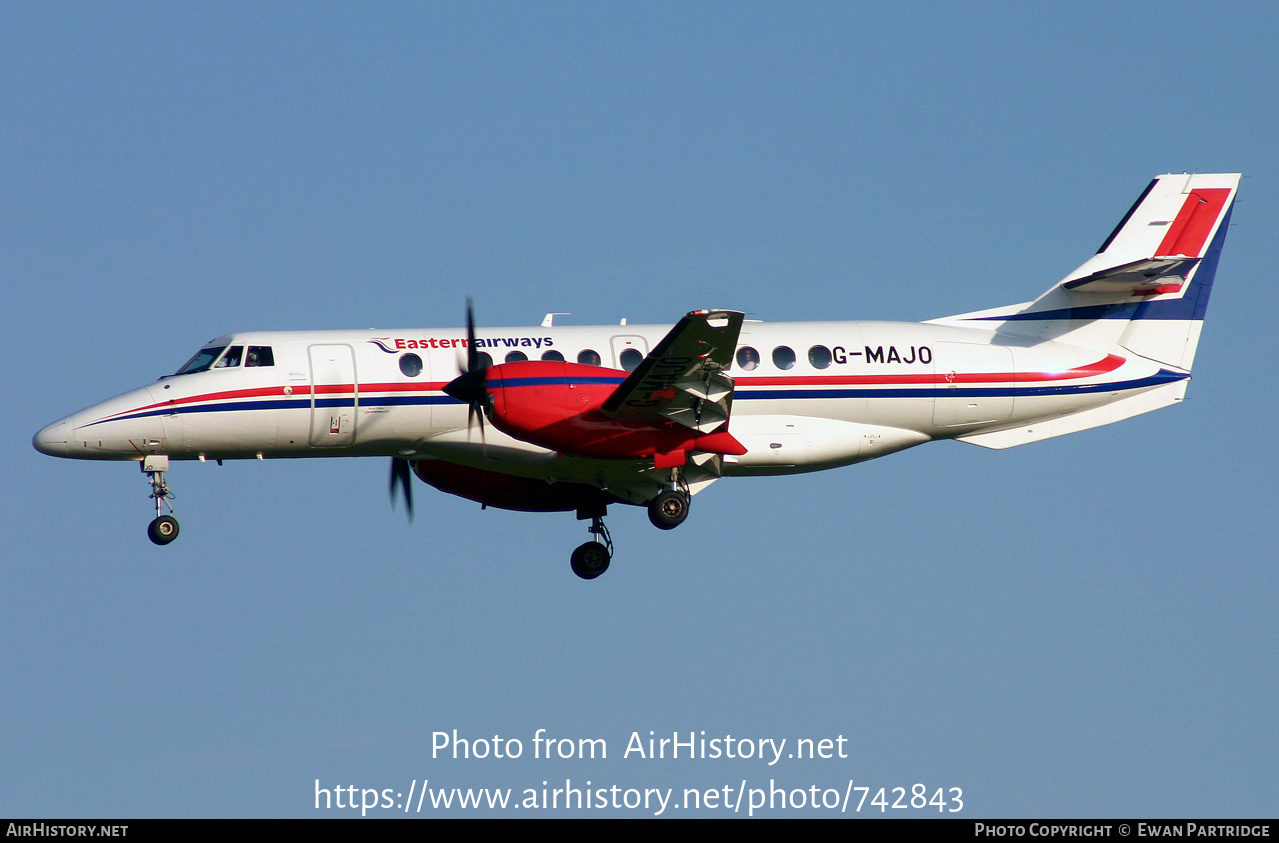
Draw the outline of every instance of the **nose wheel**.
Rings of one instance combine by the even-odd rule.
[[[155,545],[164,546],[176,539],[179,533],[179,522],[171,515],[163,515],[163,506],[168,506],[171,514],[173,510],[170,502],[174,496],[165,479],[165,474],[169,466],[168,456],[152,456],[144,457],[140,469],[148,476],[148,480],[152,488],[152,492],[149,497],[154,500],[156,517],[150,523],[147,530],[148,537]]]
[[[594,516],[589,532],[595,535],[595,539],[581,545],[573,551],[570,561],[573,572],[582,579],[590,580],[599,577],[608,569],[613,551],[613,543],[601,516]]]
[[[179,531],[179,524],[173,516],[157,516],[149,525],[147,532],[151,541],[157,545],[164,546],[177,538]]]

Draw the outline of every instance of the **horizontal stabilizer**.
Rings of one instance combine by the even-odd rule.
[[[1089,293],[1105,293],[1129,291],[1136,295],[1174,292],[1180,288],[1192,268],[1199,262],[1199,258],[1152,258],[1136,261],[1107,269],[1100,270],[1082,278],[1064,282],[1062,286],[1068,290]]]
[[[1161,277],[1178,277],[1182,283],[1196,263],[1206,255],[1214,235],[1228,208],[1239,179],[1238,174],[1167,174],[1153,180],[1094,256],[1065,278],[1060,285],[1066,289],[1093,292],[1107,292],[1159,286]]]

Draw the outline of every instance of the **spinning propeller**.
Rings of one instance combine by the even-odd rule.
[[[488,396],[486,388],[485,365],[476,349],[474,320],[472,303],[468,296],[467,303],[467,356],[462,368],[462,374],[446,385],[442,390],[449,396],[468,405],[468,432],[473,422],[478,416],[481,438],[484,441],[484,406]],[[413,515],[412,488],[412,466],[410,460],[396,457],[392,459],[389,487],[389,492],[393,507],[402,490],[408,516],[411,522]]]
[[[478,417],[481,436],[484,440],[484,409],[488,396],[486,385],[485,367],[476,348],[475,335],[475,326],[471,298],[467,298],[467,341],[466,345],[467,355],[462,374],[446,385],[442,390],[449,396],[468,405],[468,432],[471,427],[472,420]]]

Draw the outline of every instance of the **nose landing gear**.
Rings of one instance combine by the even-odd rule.
[[[589,530],[596,538],[579,546],[571,555],[571,567],[575,574],[584,579],[589,580],[599,577],[608,569],[613,549],[613,543],[601,515],[594,515],[592,519],[592,524]]]
[[[154,500],[156,516],[150,523],[147,530],[148,537],[156,545],[166,545],[178,537],[179,525],[173,515],[162,515],[162,506],[168,506],[171,513],[173,509],[169,501],[174,497],[165,480],[165,474],[169,467],[169,459],[167,455],[154,455],[145,457],[140,465],[142,472],[148,475],[148,480],[152,488],[150,498]]]
[[[163,546],[176,539],[179,531],[179,524],[173,516],[157,516],[149,525],[147,531],[149,539],[157,545]]]

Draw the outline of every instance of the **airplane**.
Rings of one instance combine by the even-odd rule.
[[[159,546],[178,536],[166,474],[172,461],[360,456],[390,458],[392,503],[402,494],[412,518],[411,475],[439,490],[504,510],[576,513],[592,537],[571,553],[571,570],[588,580],[607,571],[615,548],[603,521],[610,504],[645,506],[655,527],[673,530],[688,517],[691,498],[721,477],[783,475],[851,465],[935,440],[951,439],[999,450],[1104,425],[1178,403],[1184,396],[1241,175],[1184,173],[1156,176],[1093,256],[1035,300],[917,323],[838,321],[770,324],[723,309],[693,310],[674,325],[561,326],[549,313],[540,326],[477,330],[469,299],[465,329],[233,333],[207,342],[172,375],[64,417],[34,434],[34,448],[53,457],[136,461],[149,480],[156,513],[147,534]]]

